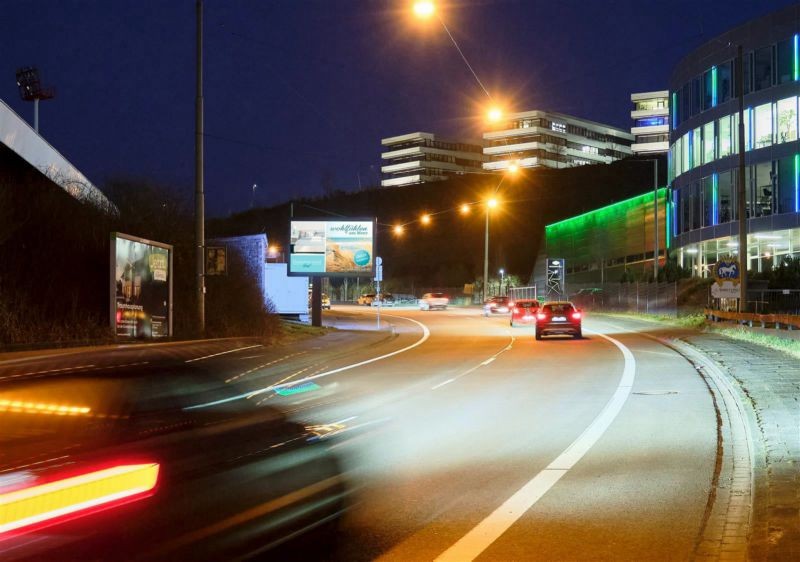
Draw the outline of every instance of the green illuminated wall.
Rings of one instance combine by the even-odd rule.
[[[643,270],[647,253],[653,251],[654,225],[653,193],[649,192],[596,210],[546,226],[546,238],[547,256],[551,258],[562,258],[566,260],[568,277],[575,282],[617,281],[623,269]],[[659,188],[658,193],[659,248],[662,252],[667,242],[667,188]],[[651,260],[648,266],[652,267]]]

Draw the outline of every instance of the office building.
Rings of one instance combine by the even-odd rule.
[[[510,114],[483,135],[485,147],[484,152],[487,160],[482,167],[488,171],[503,171],[512,163],[527,168],[537,167],[562,168],[591,164],[609,163],[632,155],[631,145],[635,137],[627,131],[603,124],[559,113],[535,110]]]
[[[669,148],[669,90],[631,94],[631,101],[634,107],[630,114],[634,124],[630,132],[635,138],[634,143],[630,147],[635,155],[658,154],[666,153]]]
[[[762,271],[777,264],[787,256],[800,257],[800,144],[798,140],[798,96],[800,92],[800,62],[798,43],[800,28],[800,6],[794,5],[735,28],[711,40],[686,56],[674,69],[670,82],[670,124],[669,174],[672,190],[671,210],[674,253],[682,266],[689,267],[699,276],[709,276],[712,266],[719,258],[739,254],[737,203],[738,164],[738,101],[735,89],[737,46],[743,47],[745,181],[748,248],[747,263],[750,271]]]
[[[399,186],[424,183],[443,180],[452,175],[473,172],[481,172],[484,159],[482,151],[483,147],[479,142],[467,142],[441,139],[432,133],[416,132],[380,140],[384,150],[381,157],[386,162],[381,169],[383,176],[381,183],[383,187]]]

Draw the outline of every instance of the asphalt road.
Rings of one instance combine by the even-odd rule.
[[[244,387],[254,398],[280,408],[298,420],[333,427],[332,446],[342,459],[355,498],[343,522],[338,551],[318,553],[318,557],[333,560],[684,560],[692,557],[704,529],[717,456],[717,418],[708,385],[682,356],[620,321],[586,318],[583,340],[556,337],[535,342],[531,328],[510,328],[507,315],[484,318],[476,308],[443,311],[384,310],[382,330],[374,330],[374,310],[356,307],[334,307],[325,320],[345,329],[299,343],[264,348],[246,340],[107,350],[0,364],[0,380],[9,377],[40,377],[140,362],[190,361]]]

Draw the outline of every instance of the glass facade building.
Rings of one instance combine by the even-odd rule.
[[[796,5],[749,22],[710,41],[685,57],[674,70],[670,81],[669,150],[669,179],[671,187],[672,248],[680,263],[699,276],[709,276],[709,269],[721,256],[738,255],[737,183],[738,179],[739,125],[736,66],[737,46],[743,47],[744,130],[746,214],[748,225],[748,268],[757,272],[778,263],[785,256],[800,257],[800,144],[798,140],[800,81],[800,6]]]

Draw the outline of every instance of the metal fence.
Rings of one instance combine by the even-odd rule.
[[[678,308],[678,283],[637,283],[609,283],[586,285],[570,284],[567,288],[567,298],[573,302],[577,307],[589,310],[617,312],[631,312],[657,314],[672,316],[677,316]]]
[[[759,289],[759,290],[747,290],[748,311],[759,314],[800,314],[800,290],[796,289]],[[710,307],[719,310],[736,310],[736,299],[714,299],[710,297]]]

